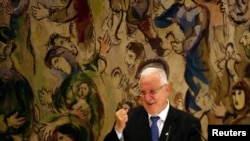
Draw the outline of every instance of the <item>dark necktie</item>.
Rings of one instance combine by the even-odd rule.
[[[150,118],[152,122],[151,129],[152,141],[158,141],[159,137],[159,130],[158,129],[157,122],[160,118],[157,116],[153,117],[152,115],[151,118]]]

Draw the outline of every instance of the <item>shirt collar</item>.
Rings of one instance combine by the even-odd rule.
[[[161,118],[159,119],[165,122],[166,118],[167,117],[170,106],[169,100],[167,100],[167,105],[164,109],[164,110],[159,113],[159,115],[155,115],[160,117]],[[153,115],[148,114],[149,119],[151,119],[149,118]]]

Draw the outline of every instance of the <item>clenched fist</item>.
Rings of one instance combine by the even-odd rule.
[[[115,114],[115,119],[116,121],[115,126],[115,130],[121,133],[121,131],[122,133],[126,125],[127,120],[128,122],[128,117],[127,112],[128,114],[128,109],[119,109]]]

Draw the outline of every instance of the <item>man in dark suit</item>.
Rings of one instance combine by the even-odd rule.
[[[105,136],[104,141],[153,141],[153,133],[151,133],[151,127],[153,123],[151,120],[151,117],[158,117],[157,126],[157,134],[156,141],[201,141],[201,133],[200,135],[201,126],[200,121],[189,113],[179,110],[170,105],[168,98],[170,93],[170,85],[167,80],[168,74],[168,65],[164,60],[157,60],[152,60],[146,61],[143,65],[139,66],[140,76],[139,80],[140,94],[140,99],[142,106],[138,106],[134,108],[130,109],[120,109],[116,112],[115,117],[115,123],[113,129]]]

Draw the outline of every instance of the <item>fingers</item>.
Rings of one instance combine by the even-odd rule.
[[[123,108],[119,110],[116,112],[116,119],[118,119],[120,121],[126,121],[128,109],[123,109]]]
[[[115,128],[118,132],[122,132],[126,125],[127,120],[128,122],[128,117],[127,112],[128,114],[128,109],[122,109],[124,108],[120,109],[116,112],[115,116],[116,114],[116,123]]]
[[[220,105],[223,106],[225,105],[223,103],[220,99]]]

